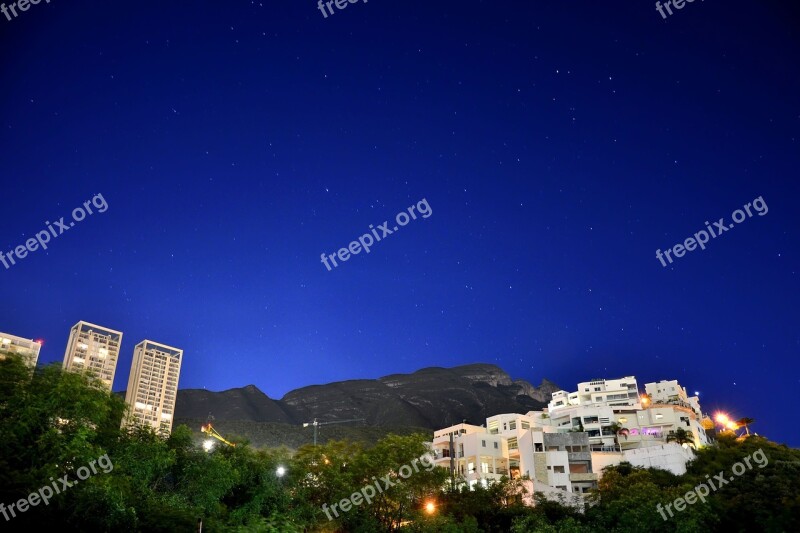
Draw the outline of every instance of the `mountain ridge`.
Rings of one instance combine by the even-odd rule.
[[[176,405],[175,419],[204,419],[210,415],[219,420],[267,423],[300,424],[317,419],[332,422],[353,419],[364,419],[367,426],[409,426],[436,429],[467,420],[474,424],[483,424],[486,417],[503,412],[525,412],[544,407],[558,386],[544,378],[538,387],[524,380],[512,378],[496,364],[474,363],[449,368],[433,366],[423,368],[409,374],[392,374],[374,379],[356,379],[304,386],[288,392],[279,400],[271,398],[253,384],[217,392],[204,389],[179,389]]]

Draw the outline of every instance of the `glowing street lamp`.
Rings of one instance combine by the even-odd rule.
[[[203,448],[206,452],[210,452],[214,447],[214,441],[211,439],[206,439],[203,443]]]
[[[730,421],[729,417],[726,414],[722,413],[717,413],[715,417],[715,421],[719,424],[723,426],[726,426]]]
[[[286,473],[286,468],[283,466],[278,466],[276,470],[276,475],[280,478],[282,478]]]
[[[432,514],[436,511],[436,506],[434,502],[432,501],[428,501],[425,506],[425,510],[427,514]]]

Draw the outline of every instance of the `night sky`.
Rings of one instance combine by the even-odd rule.
[[[37,4],[10,21],[0,14],[0,144],[3,209],[0,250],[7,253],[99,193],[109,205],[0,273],[0,331],[46,341],[39,362],[62,361],[70,326],[82,319],[125,332],[114,390],[125,389],[134,345],[145,338],[185,349],[180,387],[219,390],[253,383],[274,399],[305,385],[477,362],[496,363],[516,378],[554,381],[571,392],[579,381],[635,375],[640,383],[673,378],[700,396],[704,408],[755,418],[754,432],[800,447],[797,414],[800,368],[798,215],[800,146],[800,12],[791,2],[695,1],[664,21],[651,2],[485,2],[359,1],[324,18],[314,1],[116,2],[54,0]],[[769,207],[664,268],[655,255],[685,240],[758,197]],[[329,271],[320,261],[364,234],[424,199],[432,210]]]

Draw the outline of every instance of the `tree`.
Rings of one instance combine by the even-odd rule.
[[[434,466],[427,447],[431,436],[422,434],[406,436],[390,435],[380,441],[372,448],[364,452],[353,465],[359,484],[359,488],[374,484],[376,479],[387,478],[396,485],[384,489],[364,511],[380,523],[385,530],[392,531],[399,528],[400,524],[414,515],[414,511],[421,508],[425,499],[440,492],[448,476],[448,470]],[[424,455],[426,460],[420,460]]]
[[[687,431],[682,428],[678,428],[678,429],[669,433],[666,438],[666,442],[675,442],[681,445],[686,444],[694,448],[695,448],[694,438],[692,433]]]
[[[626,439],[629,434],[629,430],[621,425],[615,421],[605,427],[614,437],[615,444],[617,448],[621,449],[619,442],[619,436],[621,435],[625,437]]]
[[[747,435],[749,436],[750,435],[749,430],[749,425],[751,425],[756,422],[753,418],[745,417],[743,417],[736,421],[736,425],[740,427],[744,427]]]
[[[694,484],[706,483],[722,472],[729,482],[712,493],[709,504],[720,518],[719,531],[800,531],[800,450],[777,444],[757,435],[744,439],[739,439],[729,433],[718,436],[716,445],[702,448],[697,452],[697,458],[688,464],[686,476]]]

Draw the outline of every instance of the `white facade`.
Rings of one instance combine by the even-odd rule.
[[[15,354],[20,355],[29,366],[35,367],[37,363],[41,347],[41,343],[37,341],[16,336],[0,332],[0,359],[4,359],[7,354]]]
[[[110,392],[112,387],[123,334],[121,332],[86,322],[81,321],[71,328],[63,364],[63,368],[69,371],[93,374],[104,383]]]
[[[661,381],[657,383],[649,383],[645,385],[645,389],[646,393],[653,405],[659,404],[678,405],[686,407],[692,410],[697,416],[702,416],[699,403],[699,398],[696,396],[689,396],[685,388],[681,386],[675,379],[671,381]]]
[[[543,431],[542,428],[532,428],[520,438],[519,456],[519,466],[521,474],[530,477],[535,483],[536,490],[540,491],[538,487],[544,485],[560,491],[562,496],[569,494],[583,494],[596,487],[598,476],[595,472],[589,445],[588,437],[585,432],[556,433]]]
[[[682,446],[672,442],[626,450],[622,452],[592,452],[592,463],[599,473],[604,467],[616,465],[624,461],[630,463],[634,466],[649,468],[658,468],[669,471],[677,475],[685,474],[687,463],[696,456],[691,447]]]
[[[504,476],[509,477],[509,470],[508,447],[506,439],[498,435],[490,435],[484,427],[465,424],[459,424],[435,432],[431,449],[434,456],[434,461],[437,466],[450,469],[451,465],[451,457],[456,476],[463,477],[466,483],[472,488],[479,483],[485,486],[490,482],[500,479]],[[450,445],[450,438],[451,434],[453,438],[453,448],[451,454]]]
[[[561,409],[584,405],[631,406],[639,405],[638,385],[634,376],[628,376],[623,378],[610,380],[600,379],[579,383],[577,391],[570,393],[563,391],[557,391],[552,394],[552,399],[548,406],[548,411],[552,413]]]
[[[170,433],[172,428],[183,351],[179,349],[151,341],[145,340],[136,345],[131,368],[125,400],[129,407],[129,421],[134,420],[140,423],[150,425],[154,430]]]
[[[501,414],[487,418],[486,422],[486,431],[490,434],[495,435],[499,435],[505,438],[507,444],[508,452],[510,475],[515,478],[520,476],[520,439],[529,432],[531,428],[535,426],[535,421],[531,416],[515,413]]]
[[[452,463],[456,474],[472,487],[477,483],[485,485],[504,476],[515,478],[526,476],[531,480],[532,492],[580,506],[586,493],[595,487],[604,467],[627,461],[635,466],[661,468],[679,475],[686,472],[686,464],[695,456],[691,445],[666,441],[678,429],[687,430],[697,448],[710,444],[702,424],[703,415],[697,397],[689,397],[675,380],[645,384],[646,395],[640,396],[635,376],[627,376],[619,379],[590,381],[579,384],[576,392],[555,391],[547,409],[520,414],[501,414],[487,418],[486,427],[460,424],[435,432],[432,448],[437,466],[450,469]],[[449,452],[451,434],[453,438],[453,453]]]
[[[583,433],[566,434],[547,433],[541,428],[535,428],[532,416],[517,414],[505,414],[487,418],[487,428],[462,424],[436,431],[431,446],[436,465],[447,469],[454,468],[454,473],[472,488],[479,483],[485,486],[504,477],[516,479],[524,475],[530,478],[529,492],[544,493],[547,497],[560,498],[572,503],[582,503],[581,495],[596,486],[597,475],[593,474],[587,436]],[[451,453],[450,435],[453,439]]]
[[[680,428],[691,434],[695,448],[708,445],[710,441],[702,425],[703,416],[698,398],[689,396],[676,380],[645,384],[646,395],[639,396],[635,377],[628,376],[613,380],[595,380],[579,384],[576,392],[557,391],[553,393],[549,408],[540,412],[531,412],[527,415],[534,419],[537,426],[548,427],[555,431],[584,431],[588,434],[591,452],[620,453],[652,446],[660,446],[666,443],[669,436]],[[623,429],[616,434],[611,430],[614,423]]]

